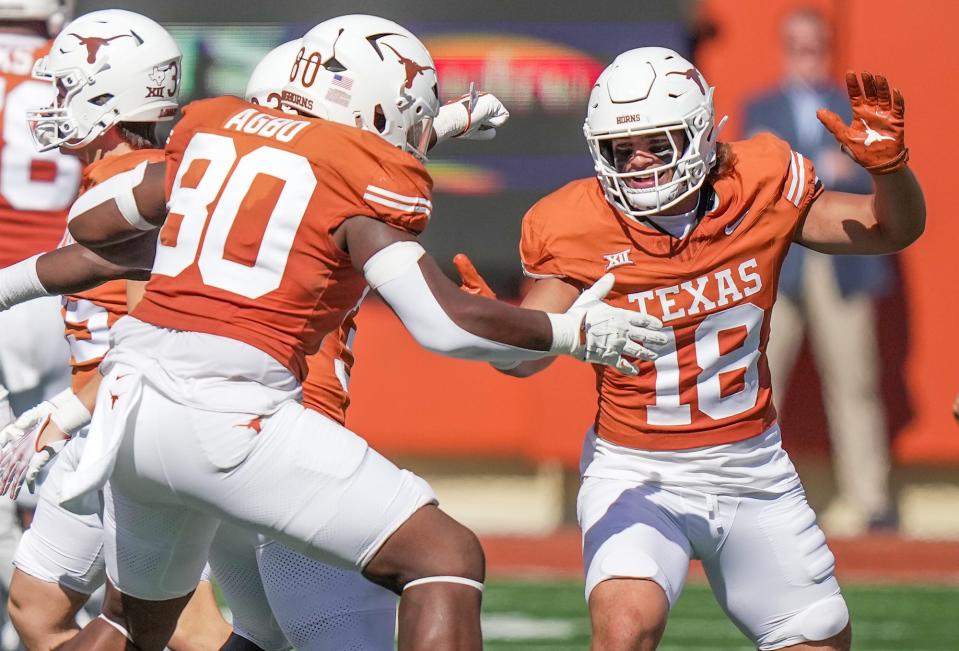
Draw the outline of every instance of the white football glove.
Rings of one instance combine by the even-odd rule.
[[[649,361],[655,360],[658,355],[653,349],[659,349],[667,343],[667,337],[659,331],[663,324],[654,317],[630,310],[612,307],[602,301],[613,287],[615,280],[613,274],[606,274],[582,294],[564,314],[548,314],[555,330],[551,351],[570,355],[584,361],[612,366],[626,375],[638,376],[638,368],[624,357],[631,357]],[[581,341],[580,332],[585,335],[585,341]]]
[[[0,385],[0,427],[5,427],[15,419],[9,403],[9,393],[6,388]],[[0,448],[6,442],[1,438],[0,438]]]
[[[37,451],[38,439],[49,422],[50,417],[47,416],[0,449],[0,495],[6,494],[15,501],[28,474],[32,474],[34,480],[39,473],[56,451],[46,446],[41,450]]]
[[[496,134],[496,128],[501,126],[509,119],[509,112],[500,100],[492,94],[472,92],[442,106],[433,122],[433,128],[436,134],[437,144],[451,138],[460,138],[478,140],[492,140]]]
[[[71,390],[68,389],[24,413],[0,432],[0,495],[9,492],[11,499],[15,499],[25,480],[31,490],[38,475],[45,466],[60,450],[67,439],[36,449],[37,441],[49,419],[69,437],[89,423],[92,417],[90,412]]]

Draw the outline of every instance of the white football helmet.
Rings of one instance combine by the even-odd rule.
[[[584,131],[597,174],[608,200],[624,214],[636,218],[659,213],[698,191],[716,160],[716,141],[725,118],[716,126],[713,102],[714,90],[691,63],[672,50],[658,47],[644,47],[621,53],[599,76],[590,95]],[[613,141],[620,138],[664,133],[674,150],[661,156],[663,164],[634,172],[624,172],[613,157]],[[626,181],[632,178],[653,179],[651,188],[630,188]]]
[[[265,55],[252,72],[245,91],[245,100],[272,108],[280,108],[282,88],[289,82],[290,72],[298,52],[302,46],[301,39],[296,39],[278,46]]]
[[[133,12],[111,9],[86,14],[67,25],[54,41],[49,54],[36,62],[33,73],[34,78],[53,82],[59,94],[53,106],[27,112],[37,149],[44,151],[60,146],[71,148],[83,147],[119,122],[157,122],[172,120],[177,110],[181,71],[181,51],[169,33],[153,20]]]
[[[46,22],[48,34],[52,37],[58,33],[65,22],[71,19],[74,8],[74,0],[0,0],[0,20],[21,21],[42,21]]]
[[[304,36],[283,91],[283,104],[302,113],[369,130],[424,161],[433,120],[438,111],[437,77],[433,60],[423,43],[409,31],[392,21],[369,15],[346,15],[326,21],[313,28]]]

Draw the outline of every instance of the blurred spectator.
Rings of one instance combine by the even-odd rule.
[[[852,509],[858,522],[849,524],[871,530],[896,529],[897,511],[889,490],[889,445],[880,391],[880,371],[874,310],[877,299],[889,289],[891,278],[890,259],[873,256],[827,256],[794,244],[786,257],[779,284],[780,295],[773,312],[772,331],[768,352],[776,404],[781,411],[788,382],[802,339],[807,333],[822,384],[841,504]],[[828,190],[870,194],[872,186],[869,176],[837,148],[835,141],[815,116],[818,108],[828,108],[848,121],[851,113],[845,90],[832,82],[831,37],[828,21],[814,8],[802,8],[787,15],[781,24],[784,76],[779,86],[747,104],[744,128],[748,135],[770,130],[791,143],[796,150],[813,161],[820,178]]]

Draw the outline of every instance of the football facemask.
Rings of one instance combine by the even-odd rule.
[[[715,144],[724,120],[717,127],[714,122],[713,91],[692,64],[671,50],[663,48],[641,48],[620,54],[597,80],[590,97],[584,131],[597,176],[609,201],[621,212],[635,219],[656,214],[676,205],[699,190],[715,160]],[[660,145],[662,156],[658,156],[660,164],[629,171],[617,166],[614,153],[614,142],[641,136]]]

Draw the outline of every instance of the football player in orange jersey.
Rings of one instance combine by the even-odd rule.
[[[377,649],[391,646],[395,622],[395,595],[363,579],[359,573],[308,558],[273,540],[257,544],[255,535],[234,526],[220,525],[211,548],[210,563],[232,610],[235,631],[265,649],[284,649],[291,646],[271,615],[271,604],[277,604],[275,608],[281,626],[296,648],[315,651],[344,648]],[[342,424],[349,401],[346,385],[352,358],[349,347],[353,329],[351,312],[338,330],[325,337],[319,351],[308,358],[310,374],[304,385],[304,404],[323,413]],[[489,139],[509,115],[499,101],[493,96],[480,92],[442,106],[433,126],[437,142],[453,137]],[[299,41],[290,41],[267,55],[251,76],[246,97],[256,104],[279,106],[279,89],[287,81],[292,54],[299,48]],[[205,638],[219,646],[215,627],[211,630],[209,613],[203,614],[206,600],[193,599],[178,623],[174,648],[185,641],[198,648],[206,648]],[[95,265],[85,269],[94,273],[78,285],[91,285],[124,270],[103,266],[103,260],[86,258]],[[52,452],[48,446],[31,459],[30,472],[35,474]],[[55,424],[48,423],[41,438],[55,435]],[[22,418],[17,424],[20,431],[38,420]],[[152,264],[152,253],[144,250],[143,266]],[[245,642],[234,635],[229,648]],[[134,305],[137,299],[128,289],[129,304]],[[87,383],[83,398],[88,399],[91,383]],[[123,163],[129,156],[112,161]]]
[[[397,598],[394,593],[365,579],[358,571],[313,559],[280,542],[255,536],[251,541],[256,553],[257,575],[238,576],[231,595],[235,601],[244,593],[264,593],[279,625],[292,647],[306,651],[334,651],[339,649],[374,650],[392,647],[395,634]],[[338,328],[324,337],[317,352],[307,358],[308,374],[303,383],[303,404],[344,425],[350,399],[348,391],[349,377],[353,362],[352,343],[355,330],[354,318],[360,302],[348,313]],[[263,58],[251,75],[245,95],[252,103],[279,108],[282,88],[288,80],[291,64],[301,46],[300,39],[279,46]],[[493,119],[500,122],[508,116],[500,103],[500,110],[474,115],[478,124]],[[229,564],[230,558],[219,559],[212,549],[210,562],[218,581],[221,574],[220,564]],[[249,585],[250,579],[260,584]]]
[[[176,111],[180,52],[167,32],[144,16],[121,12],[96,12],[76,20],[55,42],[57,50],[39,61],[34,72],[46,87],[66,69],[76,78],[77,70],[98,78],[97,97],[79,118],[64,121],[54,108],[33,112],[34,127],[60,119],[60,127],[44,132],[52,140],[43,143],[46,150],[58,145],[84,163],[83,192],[94,194],[110,184],[113,177],[149,160],[163,160],[155,134],[156,122],[171,119]],[[74,443],[44,475],[37,514],[14,559],[16,569],[11,590],[11,616],[27,649],[53,649],[77,633],[75,615],[93,591],[103,584],[102,531],[97,503],[84,516],[68,512],[57,504],[57,487],[68,466],[76,463],[79,447]],[[48,421],[68,433],[77,433],[90,419],[89,409],[76,396],[95,395],[99,380],[97,367],[108,347],[109,326],[127,311],[126,283],[115,281],[88,292],[64,298],[64,312],[73,370],[73,388],[23,414],[4,434],[20,434],[19,439],[27,440]],[[231,630],[220,616],[208,581],[188,610],[194,624],[187,628],[178,627],[172,648],[219,649]],[[5,471],[3,489],[14,493],[27,470],[36,475],[48,450],[34,454],[32,446],[18,447],[35,462],[29,466],[21,463],[17,478]],[[59,105],[87,105],[88,96],[61,80]],[[148,93],[150,84],[163,88],[163,93]],[[16,447],[4,447],[3,463]]]
[[[65,481],[60,497],[68,503],[111,478],[106,506],[107,574],[128,596],[108,590],[104,617],[87,628],[65,648],[124,648],[130,638],[141,648],[160,648],[172,629],[172,620],[193,588],[219,517],[250,525],[312,554],[337,556],[362,568],[366,576],[400,593],[400,648],[479,648],[478,616],[483,564],[476,537],[436,509],[431,491],[420,479],[387,463],[355,435],[296,403],[305,355],[352,307],[367,281],[384,296],[422,344],[445,354],[478,359],[526,359],[564,353],[634,372],[622,355],[651,359],[656,355],[639,344],[662,342],[655,319],[608,308],[601,301],[609,278],[583,294],[570,311],[559,315],[519,310],[462,294],[445,279],[414,239],[431,211],[429,180],[417,159],[431,135],[428,118],[437,115],[435,72],[423,45],[399,25],[371,17],[353,16],[328,21],[308,33],[294,63],[284,101],[323,120],[301,119],[224,97],[193,104],[168,144],[170,217],[161,231],[154,271],[143,301],[132,315],[117,323],[88,443],[76,472]],[[167,217],[162,167],[148,166],[145,174],[116,183],[114,197],[81,198],[74,207],[77,239],[99,245],[124,239]],[[32,268],[33,290],[50,288],[49,268],[39,261]],[[163,429],[163,446],[146,443]]]
[[[599,77],[590,96],[584,129],[597,177],[572,182],[536,203],[524,218],[520,251],[525,273],[536,280],[522,306],[557,311],[574,301],[580,289],[610,271],[617,277],[609,302],[661,318],[668,341],[655,361],[641,362],[638,376],[625,377],[596,366],[600,408],[584,444],[578,505],[594,651],[655,649],[665,629],[668,612],[683,587],[690,558],[700,558],[721,607],[759,649],[850,649],[849,615],[834,575],[834,560],[780,440],[764,352],[779,267],[791,241],[826,253],[887,254],[906,247],[924,231],[925,210],[921,188],[906,163],[903,96],[881,76],[846,74],[854,117],[850,126],[823,109],[818,114],[848,155],[873,175],[877,192],[871,197],[824,191],[810,162],[769,133],[735,143],[719,143],[711,89],[694,65],[669,49],[649,47],[623,52]],[[498,365],[501,371],[523,377],[544,369],[550,359]],[[478,289],[481,280],[466,266],[465,285]]]

